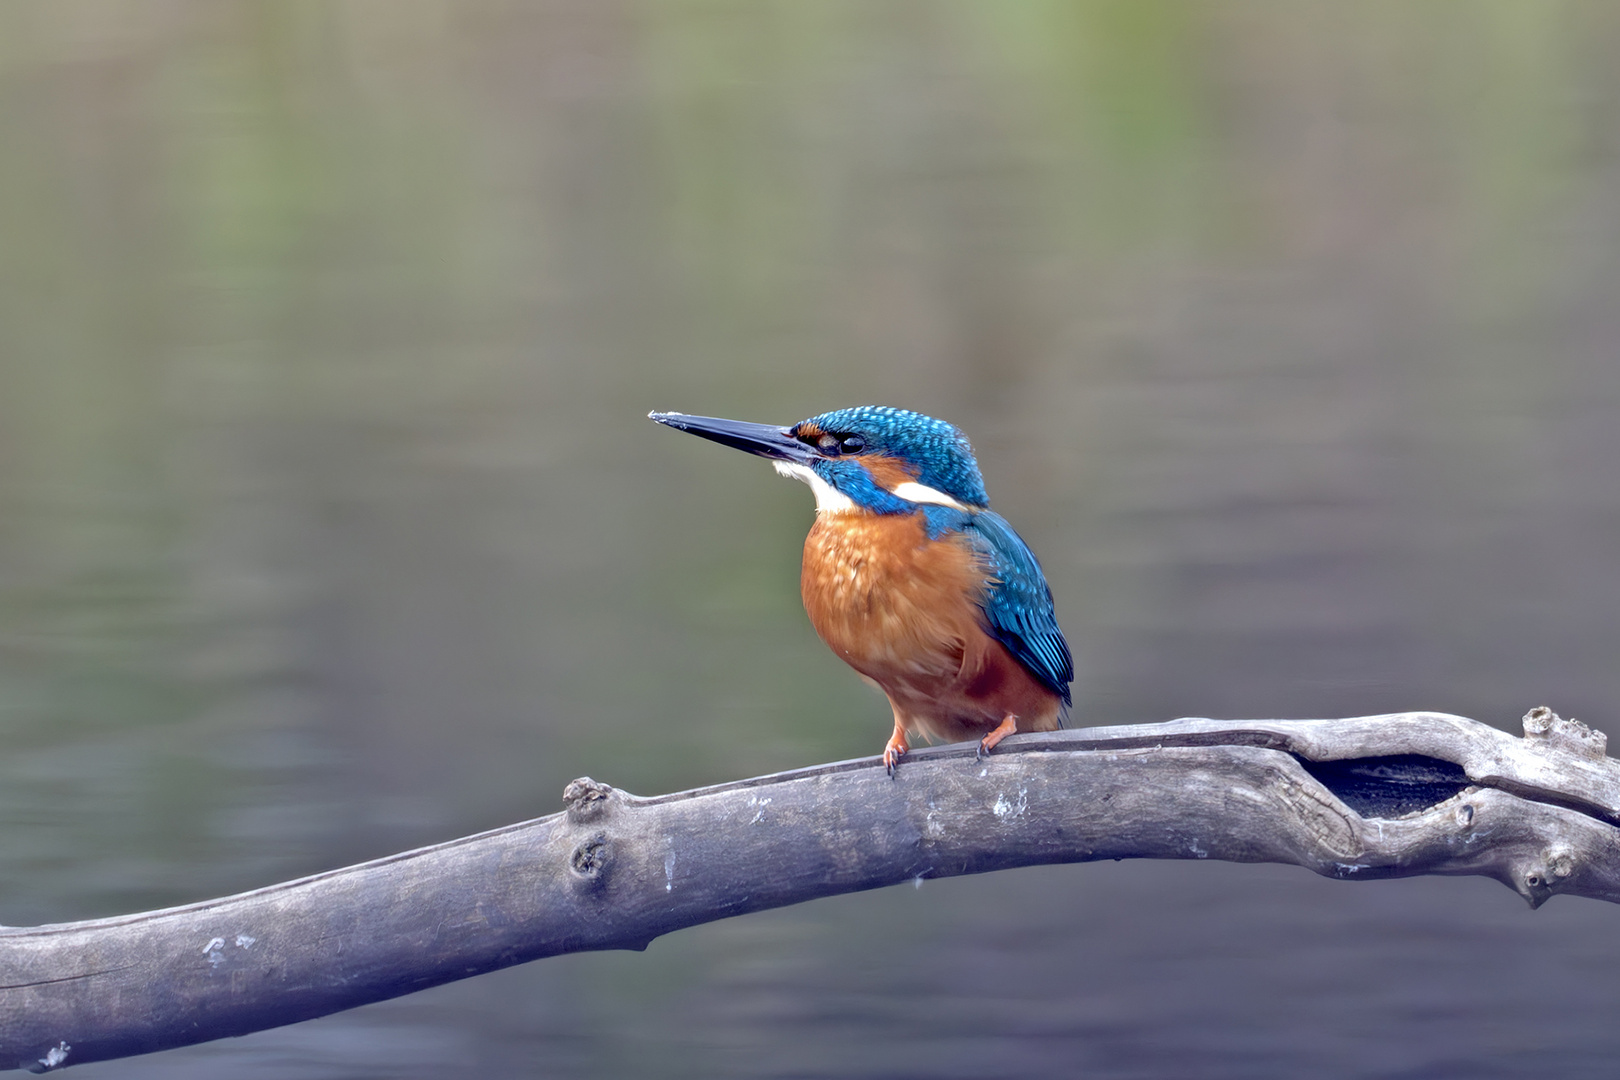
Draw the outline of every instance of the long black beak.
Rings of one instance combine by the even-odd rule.
[[[649,412],[649,418],[659,423],[759,456],[801,464],[808,464],[818,458],[816,452],[792,436],[791,429],[777,426],[667,412]]]

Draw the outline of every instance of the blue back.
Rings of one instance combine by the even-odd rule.
[[[985,558],[994,575],[982,605],[990,632],[1043,684],[1060,695],[1066,708],[1071,704],[1070,684],[1074,676],[1071,653],[1055,617],[1052,593],[1037,559],[1006,520],[988,509],[974,514],[962,529],[977,552]]]

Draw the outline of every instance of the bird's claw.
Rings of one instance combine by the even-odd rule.
[[[882,759],[890,780],[895,778],[898,765],[909,749],[909,745],[901,732],[897,730],[895,735],[886,743],[883,753]]]
[[[979,740],[976,755],[976,761],[981,761],[989,755],[995,746],[1007,736],[1016,732],[1016,716],[1008,715],[996,728],[986,734]]]

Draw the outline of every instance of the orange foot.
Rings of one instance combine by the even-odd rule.
[[[901,758],[909,751],[909,745],[903,729],[897,727],[887,742],[883,754],[883,761],[891,780],[895,775],[896,770]]]
[[[1009,713],[998,726],[980,739],[976,759],[982,759],[988,755],[995,746],[1007,736],[1016,732],[1017,717]]]

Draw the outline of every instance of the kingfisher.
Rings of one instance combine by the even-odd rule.
[[[1070,705],[1073,668],[1070,650],[1055,617],[1052,593],[1036,557],[1007,521],[990,509],[978,463],[966,437],[952,424],[913,411],[883,406],[861,406],[826,412],[786,427],[667,412],[650,412],[653,421],[771,460],[778,473],[808,483],[816,498],[816,519],[804,545],[800,590],[811,624],[833,652],[886,694],[893,712],[893,729],[882,755],[891,778],[917,735],[952,743],[977,738],[980,758],[1013,732],[1048,731],[1062,727]]]

